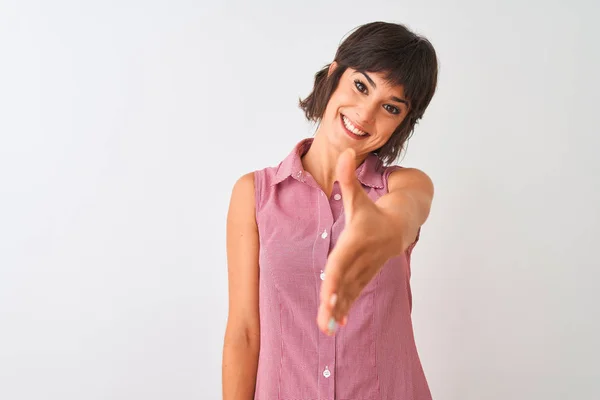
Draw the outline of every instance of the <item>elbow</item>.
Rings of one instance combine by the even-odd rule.
[[[258,349],[260,345],[260,330],[258,326],[252,326],[248,324],[228,324],[226,329],[225,340],[225,345],[241,346],[252,349]]]

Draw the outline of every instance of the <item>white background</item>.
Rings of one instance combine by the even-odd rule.
[[[468,2],[360,1],[247,2],[157,1],[37,2],[0,0],[0,398],[4,400],[161,399],[217,399],[221,397],[221,349],[227,314],[227,272],[225,246],[225,219],[232,185],[239,175],[280,162],[298,141],[313,134],[296,102],[311,91],[314,73],[331,61],[339,42],[352,28],[375,19],[403,23],[429,38],[438,52],[441,67],[438,91],[400,164],[420,168],[431,176],[437,188],[432,212],[413,255],[414,324],[418,348],[435,400],[600,399],[599,244],[600,234],[599,85],[600,51],[599,4],[593,1]]]

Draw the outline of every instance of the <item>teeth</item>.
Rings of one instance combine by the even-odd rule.
[[[351,121],[344,116],[342,116],[343,121],[346,128],[353,133],[359,136],[363,136],[367,134],[367,133],[357,128],[353,125]]]

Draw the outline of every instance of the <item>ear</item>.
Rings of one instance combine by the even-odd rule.
[[[328,77],[330,76],[333,71],[337,68],[338,64],[336,61],[333,61],[330,65],[328,71]]]

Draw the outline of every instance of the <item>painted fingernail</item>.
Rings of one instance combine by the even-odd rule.
[[[330,299],[330,304],[333,308],[334,307],[337,301],[337,294],[333,293]]]
[[[341,324],[343,326],[345,326],[347,324],[348,318],[349,317],[345,316],[342,321]]]
[[[329,320],[328,326],[328,330],[330,334],[334,333],[334,332],[336,328],[336,322],[334,318],[332,316]]]

